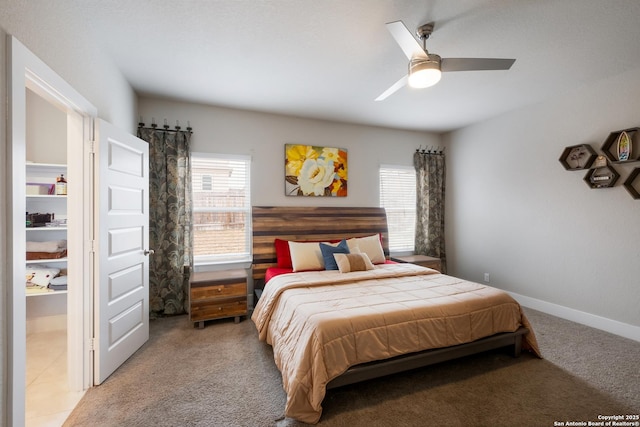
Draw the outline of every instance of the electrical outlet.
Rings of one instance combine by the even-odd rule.
[[[484,273],[484,282],[489,283],[490,281],[490,274],[488,273]]]

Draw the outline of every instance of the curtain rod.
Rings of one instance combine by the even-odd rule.
[[[426,146],[423,149],[421,144],[415,151],[417,152],[415,153],[425,154],[429,154],[444,155],[444,153],[446,149],[446,147],[433,146]]]
[[[164,123],[163,127],[165,131],[170,132],[176,132],[181,130],[181,128],[178,120],[176,120],[176,124],[174,128],[175,129],[171,129],[167,122],[167,119],[164,119]],[[140,117],[140,121],[137,128],[152,129],[156,130],[158,125],[155,123],[155,118],[152,118],[152,121],[150,127],[146,127],[143,121],[142,117]],[[189,121],[187,121],[187,125],[186,130],[187,132],[192,133],[192,128]]]

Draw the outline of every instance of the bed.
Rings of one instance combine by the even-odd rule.
[[[253,207],[253,279],[259,298],[252,316],[261,340],[272,346],[276,365],[282,374],[287,400],[285,416],[307,423],[317,424],[322,414],[322,401],[328,389],[501,347],[511,347],[515,356],[523,349],[540,356],[534,333],[519,304],[503,291],[443,274],[435,270],[406,263],[389,263],[388,236],[385,210],[380,208],[284,207]],[[316,250],[320,245],[323,253],[314,258],[309,251]],[[332,260],[336,261],[338,269],[327,269]]]

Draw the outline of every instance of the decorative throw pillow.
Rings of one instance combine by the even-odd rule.
[[[292,267],[294,272],[301,271],[320,270],[324,270],[324,263],[319,242],[300,242],[288,241],[291,255]]]
[[[357,246],[362,253],[367,253],[372,264],[378,264],[385,263],[386,259],[384,253],[381,243],[380,234],[376,234],[370,236],[347,239],[350,252],[354,252],[353,247]]]
[[[343,240],[336,246],[324,243],[320,243],[320,249],[322,254],[325,267],[326,270],[338,270],[338,266],[333,255],[336,254],[349,254],[350,252],[346,240]]]
[[[340,273],[346,273],[354,271],[363,271],[370,270],[375,268],[371,261],[366,253],[353,253],[345,254],[335,253],[334,257],[339,269]]]

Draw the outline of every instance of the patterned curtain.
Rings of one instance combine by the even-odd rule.
[[[188,309],[188,295],[190,272],[193,260],[192,213],[190,147],[191,132],[142,128],[138,128],[138,137],[149,143],[149,194],[150,198],[149,215],[150,246],[155,252],[150,258],[149,290],[150,314],[154,317],[186,313]]]
[[[440,258],[442,266],[442,273],[446,273],[445,236],[444,208],[445,200],[445,156],[441,153],[432,153],[416,150],[414,157],[414,165],[416,172],[416,219],[415,254],[424,255]]]

